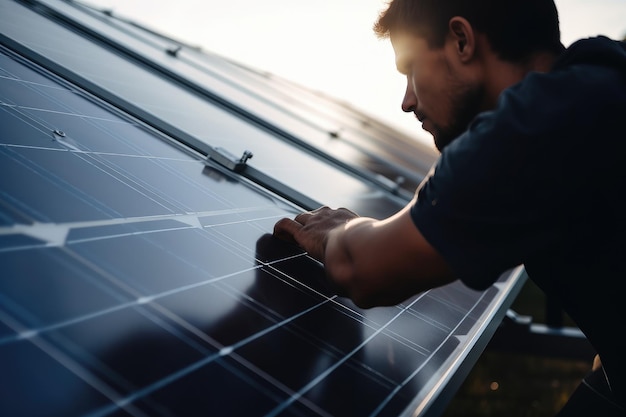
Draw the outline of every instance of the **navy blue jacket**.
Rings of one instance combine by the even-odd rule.
[[[626,281],[626,48],[624,43],[598,37],[578,41],[566,50],[548,73],[531,73],[522,81],[502,92],[495,110],[478,115],[466,131],[444,149],[431,176],[419,189],[417,203],[411,208],[414,222],[423,235],[444,257],[458,277],[469,287],[480,290],[488,287],[508,268],[523,264],[531,279],[548,294],[560,300],[565,310],[585,334],[601,357],[613,391],[622,402],[626,396],[626,343],[622,334],[626,328],[626,294],[620,291]]]

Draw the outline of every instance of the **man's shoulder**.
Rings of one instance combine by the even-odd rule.
[[[611,116],[611,109],[622,108],[626,103],[626,52],[623,48],[623,43],[604,38],[594,38],[570,47],[559,59],[551,71],[546,73],[538,72],[530,73],[519,83],[503,92],[497,108],[498,118],[528,127],[522,131],[535,135],[541,133],[541,127],[548,129],[542,133],[553,134],[557,131],[566,132],[572,136],[588,135],[587,128],[595,128],[600,121]]]
[[[626,71],[626,42],[611,39],[605,36],[598,36],[594,37],[581,39],[571,44],[561,55],[556,61],[552,70],[557,70],[569,67],[575,65],[591,65],[601,67],[619,69]]]

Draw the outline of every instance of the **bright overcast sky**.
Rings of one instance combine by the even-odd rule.
[[[391,46],[388,41],[378,40],[370,29],[379,12],[386,6],[387,0],[169,0],[83,0],[89,4],[110,9],[121,16],[130,18],[171,36],[261,70],[268,71],[346,101],[370,114],[428,142],[430,138],[423,133],[413,116],[401,112],[400,103],[404,90],[404,78],[396,73]],[[563,44],[567,45],[579,38],[601,34],[614,38],[623,38],[626,34],[626,0],[556,0],[560,15]]]

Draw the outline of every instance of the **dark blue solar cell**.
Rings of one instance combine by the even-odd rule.
[[[130,158],[126,156],[102,156],[100,159],[107,164],[107,168],[131,185],[140,189],[145,195],[178,213],[199,213],[223,210],[233,207],[239,208],[264,206],[271,203],[270,199],[237,185],[236,181],[230,181],[224,176],[216,173],[214,177],[210,177],[204,174],[204,165],[198,161],[186,161],[162,159]]]
[[[423,297],[409,309],[409,313],[414,315],[414,317],[430,323],[446,331],[452,331],[465,316],[472,312],[465,310],[459,306],[436,297],[431,296],[431,294],[428,294]],[[423,311],[429,311],[429,316],[424,316]],[[434,314],[430,314],[431,310]]]
[[[29,236],[21,234],[16,234],[12,235],[0,235],[0,253],[4,251],[13,250],[17,250],[22,249],[27,247],[42,246],[46,243],[44,240],[39,239]]]
[[[43,170],[37,171],[31,165],[29,161],[22,158],[17,151],[0,148],[0,164],[5,175],[0,176],[0,187],[3,191],[3,197],[27,216],[42,222],[54,221],[58,222],[67,221],[77,221],[110,218],[111,216],[104,213],[102,209],[95,207],[66,188],[51,181]]]
[[[17,332],[8,325],[10,324],[5,324],[4,322],[0,320],[0,344],[1,344],[6,340],[14,340],[16,333]],[[4,304],[6,302],[6,298],[0,294],[0,304]]]
[[[218,351],[211,344],[185,332],[158,312],[152,311],[149,306],[125,308],[108,313],[100,314],[72,325],[66,326],[42,336],[56,345],[92,373],[122,394],[127,395],[164,379]]]
[[[415,406],[420,403],[415,403],[416,399],[422,402],[425,389],[433,383],[431,374],[439,372],[438,370],[450,357],[460,344],[457,338],[453,337],[446,340],[429,359],[424,365],[416,369],[402,384],[395,393],[379,405],[378,410],[380,416],[396,416],[403,412],[410,412],[414,411],[408,406],[412,404]],[[416,393],[421,394],[416,398]]]
[[[215,284],[220,290],[230,295],[233,299],[239,299],[260,313],[272,318],[277,322],[303,313],[324,301],[324,297],[297,281],[268,270],[264,268],[256,268],[256,269],[232,276]]]
[[[156,202],[156,197],[146,195],[131,184],[126,183],[121,175],[109,169],[95,158],[88,155],[67,151],[54,151],[21,148],[8,150],[0,149],[0,162],[8,176],[0,179],[0,187],[12,197],[26,207],[24,211],[41,221],[67,222],[71,221],[92,220],[120,217],[146,216],[172,213],[172,207],[162,200]],[[20,178],[16,183],[10,178]]]
[[[37,416],[48,417],[84,415],[97,407],[106,405],[111,401],[106,396],[107,387],[98,380],[74,365],[74,359],[58,352],[56,348],[42,341],[37,341],[37,346],[28,341],[24,340],[7,345],[0,345],[0,356],[2,364],[2,372],[0,372],[0,386],[2,390],[0,397],[0,410],[4,416]]]
[[[357,350],[378,330],[364,325],[360,318],[350,314],[341,306],[331,302],[323,304],[304,315],[296,317],[288,326],[295,332],[304,335],[321,349],[330,351],[338,354],[342,356],[348,355]]]
[[[47,76],[33,70],[26,70],[24,61],[19,61],[0,52],[0,73],[9,80],[25,80],[33,84],[40,86],[47,86],[57,88],[59,84],[52,80]]]
[[[28,146],[61,150],[66,148],[57,141],[54,136],[53,131],[28,117],[21,112],[13,108],[6,106],[0,106],[0,126],[2,126],[2,134],[0,137],[0,143],[10,145]]]
[[[164,220],[151,220],[130,222],[118,223],[109,225],[75,228],[70,230],[66,239],[67,243],[76,243],[82,241],[114,237],[126,235],[139,234],[143,232],[149,232],[182,229],[194,227],[184,223],[170,219]]]
[[[375,411],[377,407],[394,389],[395,385],[382,378],[373,376],[371,372],[364,372],[348,363],[344,363],[319,382],[311,387],[304,395],[304,399],[314,404],[326,413],[333,416],[369,416]],[[296,403],[287,407],[287,412],[304,408],[304,404]]]
[[[35,330],[86,316],[116,307],[132,299],[123,289],[116,288],[100,274],[83,263],[78,262],[60,248],[39,248],[34,249],[0,252],[0,265],[2,265],[2,273],[0,277],[0,294],[4,299],[3,308],[22,323]]]
[[[385,329],[385,334],[407,345],[420,352],[430,352],[437,348],[445,339],[453,329],[444,326],[438,323],[434,323],[408,312],[404,312],[393,319]]]
[[[201,417],[209,415],[222,416],[243,416],[264,415],[289,397],[289,393],[278,381],[263,379],[257,370],[248,363],[238,363],[230,357],[225,357],[218,360],[214,360],[185,373],[169,384],[163,386],[147,395],[146,399],[158,405],[159,415]],[[299,415],[304,416],[312,416],[310,411]]]
[[[271,263],[271,269],[276,270],[278,274],[284,275],[288,277],[297,277],[297,281],[319,293],[325,296],[330,297],[334,295],[335,291],[328,281],[322,265],[316,261],[303,255],[293,258],[287,258]]]
[[[236,349],[234,353],[243,357],[261,372],[269,374],[281,382],[289,389],[297,391],[308,384],[312,380],[322,376],[327,369],[342,360],[341,356],[337,353],[322,349],[321,346],[315,344],[303,334],[295,331],[288,326],[282,326],[269,333],[255,339]]]
[[[47,132],[66,149],[103,153],[144,156],[156,156],[166,158],[190,159],[190,156],[149,134],[143,129],[117,116],[110,111],[106,112],[100,110],[101,114],[97,116],[85,115],[83,106],[95,106],[80,96],[72,95],[74,101],[83,100],[79,103],[74,103],[75,109],[60,113],[54,109],[53,103],[47,102],[36,102],[37,108],[30,108],[21,110],[23,116],[29,118],[29,123],[37,126]],[[55,130],[63,133],[52,135]],[[53,92],[58,96],[57,90]]]
[[[200,285],[255,266],[254,259],[242,256],[235,249],[213,239],[201,229],[183,229],[123,236],[107,239],[94,240],[68,245],[71,249],[103,270],[117,277],[135,290],[141,296],[152,296],[192,285]]]
[[[225,289],[220,285],[213,285],[209,284],[182,291],[178,291],[170,295],[158,298],[155,302],[174,314],[221,346],[230,346],[269,330],[283,319],[263,305],[247,299],[247,293],[239,293]],[[242,276],[253,276],[254,272],[243,272]]]
[[[17,209],[16,207],[20,206],[20,202],[16,201],[10,196],[6,194],[0,194],[0,227],[12,226],[16,224],[31,224],[33,219],[28,216],[22,211]]]
[[[55,114],[75,118],[79,115],[96,119],[101,119],[110,116],[110,112],[89,102],[86,98],[77,96],[78,93],[57,85],[47,85],[32,82],[35,72],[25,67],[18,72],[25,81],[19,78],[8,78],[0,79],[0,98],[3,103],[19,108],[23,112],[44,116],[43,112],[49,112],[51,116]]]
[[[380,332],[371,338],[355,358],[369,367],[387,379],[393,381],[398,384],[405,380],[413,372],[428,361],[429,357],[420,347],[412,345],[386,334]]]
[[[220,216],[211,217],[211,221],[217,221],[224,220],[225,222],[221,224],[213,224],[204,226],[206,230],[221,239],[231,242],[245,252],[251,255],[258,254],[260,260],[265,261],[272,257],[272,252],[279,252],[274,254],[274,259],[281,259],[287,257],[286,252],[276,248],[280,243],[266,232],[271,231],[275,222],[280,218],[275,215],[279,212],[275,211],[273,216],[268,218],[251,221],[245,220],[241,218],[234,218],[230,221]],[[295,255],[303,252],[297,250],[292,244],[288,253]],[[201,219],[202,222],[206,224],[208,219]],[[260,239],[260,236],[267,234],[266,238]],[[284,211],[281,216],[285,216]]]

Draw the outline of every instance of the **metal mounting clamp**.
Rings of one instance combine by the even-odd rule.
[[[224,149],[219,147],[214,148],[210,148],[207,155],[207,159],[213,160],[215,162],[229,169],[230,170],[238,173],[243,171],[246,168],[248,160],[253,157],[253,153],[248,150],[244,151],[241,157],[238,157]]]

